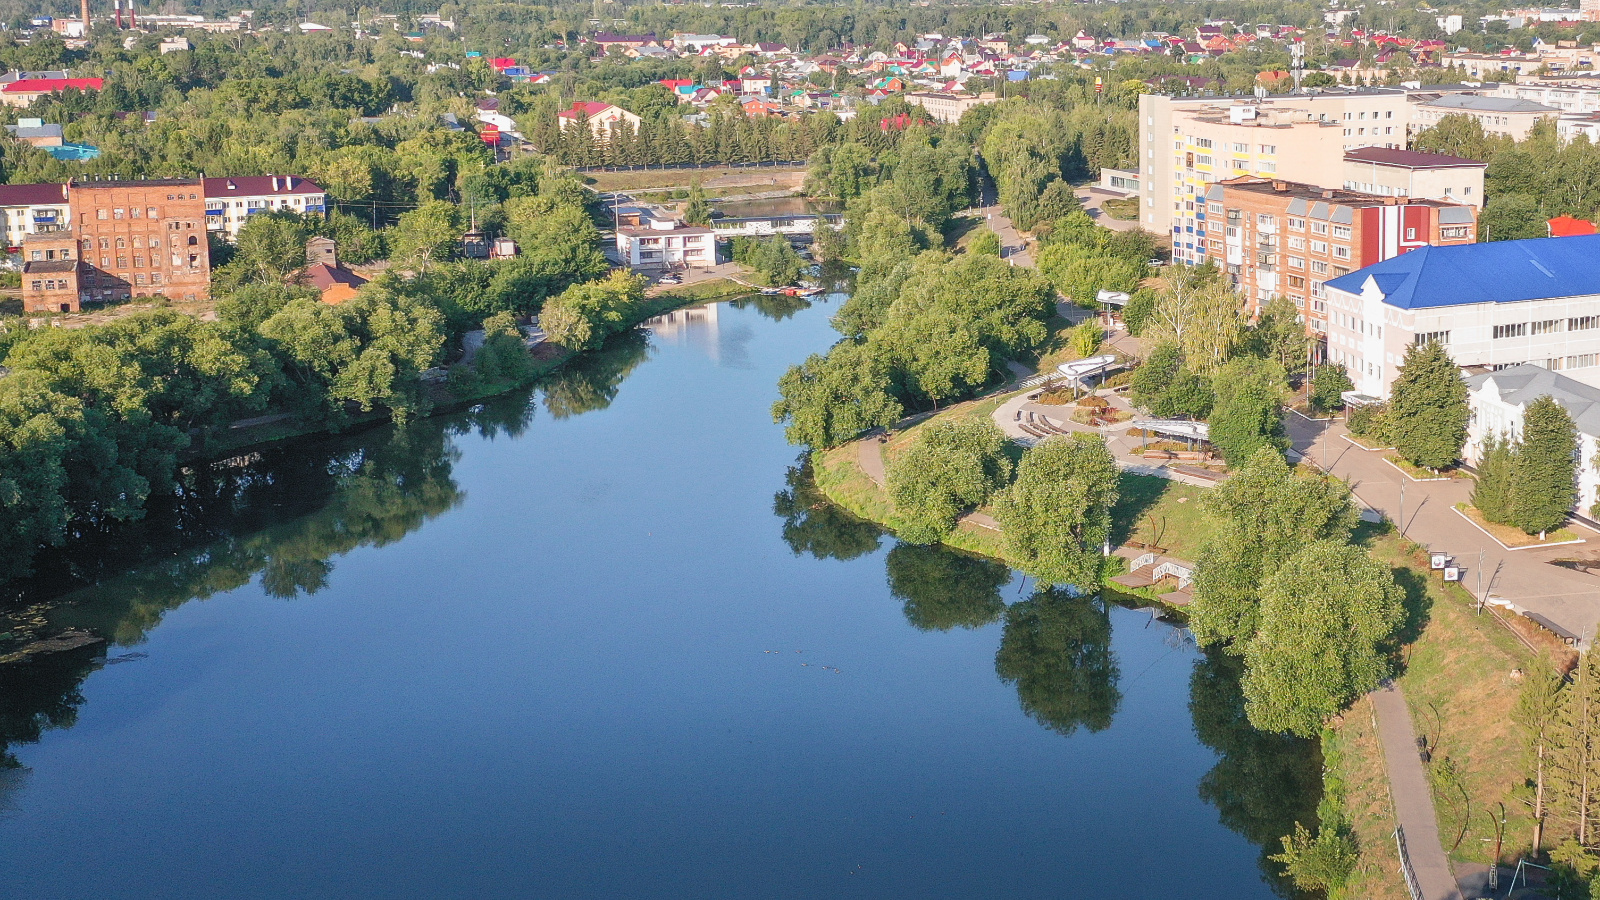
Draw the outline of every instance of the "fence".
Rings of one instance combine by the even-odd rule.
[[[1422,892],[1410,860],[1403,831],[1403,827],[1397,826],[1394,832],[1400,861],[1400,868],[1405,880],[1410,896],[1414,900],[1424,900]]]

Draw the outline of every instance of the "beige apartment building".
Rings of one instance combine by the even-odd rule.
[[[957,123],[967,111],[975,107],[999,102],[995,92],[985,92],[978,94],[959,94],[928,92],[913,92],[905,94],[905,99],[909,104],[923,107],[935,119],[944,123]]]
[[[1562,110],[1530,100],[1504,97],[1461,94],[1448,94],[1417,103],[1413,111],[1412,124],[1414,131],[1434,126],[1443,118],[1453,115],[1467,115],[1477,119],[1486,133],[1510,136],[1515,140],[1523,140],[1540,120],[1557,117]]]
[[[1390,148],[1371,147],[1351,150],[1345,153],[1342,188],[1382,196],[1432,200],[1469,205],[1481,209],[1484,201],[1484,177],[1487,163],[1453,156]]]
[[[1141,222],[1147,230],[1171,235],[1174,261],[1198,263],[1208,260],[1206,197],[1208,184],[1249,174],[1321,185],[1343,182],[1345,152],[1362,147],[1405,148],[1412,103],[1405,90],[1376,90],[1265,98],[1177,97],[1149,94],[1140,97],[1139,162],[1143,179]]]

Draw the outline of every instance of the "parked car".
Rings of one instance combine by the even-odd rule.
[[[682,278],[675,275],[664,275],[659,278],[657,283],[663,285],[677,285],[682,283]]]

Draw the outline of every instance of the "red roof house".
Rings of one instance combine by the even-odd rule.
[[[1593,235],[1597,233],[1597,225],[1593,222],[1563,215],[1548,220],[1547,224],[1550,237],[1565,237],[1587,235]]]

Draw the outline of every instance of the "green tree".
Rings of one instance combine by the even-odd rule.
[[[430,200],[401,216],[390,237],[390,242],[394,256],[399,259],[413,261],[425,271],[430,264],[449,260],[457,254],[466,229],[461,220],[459,209],[455,204],[442,200]]]
[[[1293,373],[1303,370],[1307,363],[1308,338],[1295,304],[1283,295],[1273,297],[1262,310],[1257,322],[1250,332],[1250,342],[1258,353],[1282,366],[1286,372]]]
[[[1404,616],[1404,594],[1386,567],[1369,556],[1364,549],[1338,540],[1322,540],[1308,545],[1284,562],[1262,585],[1259,630],[1245,647],[1246,674],[1243,683],[1249,717],[1258,728],[1269,731],[1285,731],[1307,737],[1319,734],[1326,720],[1344,709],[1353,699],[1376,688],[1392,671],[1392,639]]]
[[[1526,800],[1533,827],[1531,846],[1537,853],[1543,846],[1543,828],[1548,811],[1547,780],[1552,756],[1554,731],[1561,714],[1564,696],[1565,679],[1546,665],[1534,665],[1526,672],[1516,705],[1512,711],[1513,721],[1522,729],[1527,757],[1526,771],[1530,773],[1527,784]]]
[[[1345,897],[1344,889],[1359,860],[1359,854],[1354,835],[1349,830],[1323,826],[1315,837],[1300,823],[1296,821],[1294,833],[1283,837],[1283,853],[1271,857],[1276,861],[1281,862],[1296,885],[1302,890],[1323,892],[1332,900]]]
[[[1501,436],[1489,435],[1484,439],[1471,502],[1489,521],[1509,525],[1512,521],[1514,491],[1513,486],[1516,449],[1515,443]]]
[[[1317,369],[1313,377],[1308,399],[1317,410],[1329,411],[1340,410],[1345,406],[1342,397],[1343,392],[1354,390],[1354,385],[1343,366],[1338,364],[1325,364]]]
[[[1025,453],[1013,484],[998,496],[995,516],[1002,528],[1008,548],[1020,561],[1020,568],[1044,582],[1086,587],[1098,584],[1102,562],[1102,551],[1110,532],[1110,511],[1118,495],[1118,471],[1103,442],[1094,434],[1046,438]]]
[[[1169,269],[1166,288],[1161,294],[1145,327],[1147,341],[1154,343],[1172,342],[1179,346],[1188,365],[1199,374],[1213,374],[1226,362],[1244,334],[1238,298],[1224,279],[1210,265],[1198,267],[1174,266]]]
[[[522,334],[512,313],[502,312],[489,317],[483,324],[485,338],[474,360],[474,367],[479,375],[492,381],[505,381],[519,384],[531,377],[534,367],[532,358],[527,351]]]
[[[1159,294],[1151,288],[1140,288],[1132,293],[1128,302],[1123,309],[1122,318],[1130,333],[1135,336],[1142,336],[1145,327],[1154,313]]]
[[[886,567],[890,593],[904,603],[904,613],[909,623],[921,630],[947,631],[953,628],[982,628],[1000,619],[1007,609],[999,591],[1012,580],[1008,567],[990,560],[941,547],[899,543],[887,554]]]
[[[1012,466],[1006,451],[1009,441],[992,421],[987,418],[937,421],[921,429],[915,442],[888,465],[887,488],[902,539],[917,544],[934,544],[950,533],[962,511],[983,504],[1009,481]]]
[[[1097,353],[1104,337],[1104,330],[1096,319],[1091,319],[1078,325],[1071,330],[1070,345],[1074,353],[1080,358],[1085,358],[1093,356]]]
[[[1150,409],[1158,403],[1182,370],[1182,352],[1177,342],[1169,342],[1157,344],[1142,365],[1135,369],[1131,376],[1129,398],[1135,405]]]
[[[1272,448],[1282,453],[1288,446],[1280,410],[1286,380],[1282,368],[1272,361],[1246,357],[1230,361],[1214,380],[1216,399],[1209,421],[1211,442],[1231,467],[1241,466],[1263,448]]]
[[[1100,597],[1074,597],[1059,589],[1045,589],[1006,610],[1005,625],[995,663],[997,675],[1007,683],[1015,683],[1023,710],[1043,726],[1069,737],[1081,727],[1095,733],[1110,727],[1122,696],[1118,687],[1120,672],[1110,646],[1111,630],[1107,601]]]
[[[1582,848],[1593,848],[1600,839],[1600,659],[1590,652],[1581,656],[1551,727],[1548,761],[1549,820]]]
[[[967,253],[991,255],[998,257],[1001,255],[1001,247],[998,235],[990,229],[984,227],[972,240],[967,249]]]
[[[1413,465],[1435,470],[1454,464],[1465,441],[1468,417],[1467,388],[1447,350],[1437,341],[1408,346],[1402,366],[1391,388],[1389,431],[1398,455]]]
[[[247,279],[263,282],[279,282],[287,273],[306,265],[306,243],[312,232],[299,214],[284,210],[273,210],[250,215],[236,237],[237,251],[232,265],[242,268],[247,274]]]
[[[780,398],[773,406],[774,421],[786,424],[786,437],[789,442],[819,449],[838,445],[871,428],[891,426],[903,416],[904,408],[887,388],[890,374],[886,360],[865,345],[844,340],[825,355],[812,355],[802,364],[790,368],[779,381]]]
[[[1547,532],[1561,526],[1577,498],[1575,463],[1579,451],[1576,427],[1563,407],[1546,395],[1534,401],[1525,409],[1521,443],[1513,459],[1513,510],[1515,525],[1530,534]]]
[[[610,335],[631,326],[638,317],[644,302],[643,292],[644,278],[617,269],[605,279],[574,285],[546,303],[540,319],[541,326],[551,341],[574,350],[595,349]]]
[[[1276,573],[1285,561],[1316,540],[1346,540],[1356,520],[1345,485],[1332,479],[1294,473],[1276,450],[1263,449],[1202,501],[1213,525],[1199,551],[1194,578],[1194,601],[1189,610],[1191,628],[1200,646],[1219,644],[1238,654],[1258,630],[1263,582]]]
[[[712,209],[707,201],[702,187],[699,181],[695,180],[691,185],[688,198],[683,209],[683,216],[684,222],[690,225],[705,226],[710,224]]]

